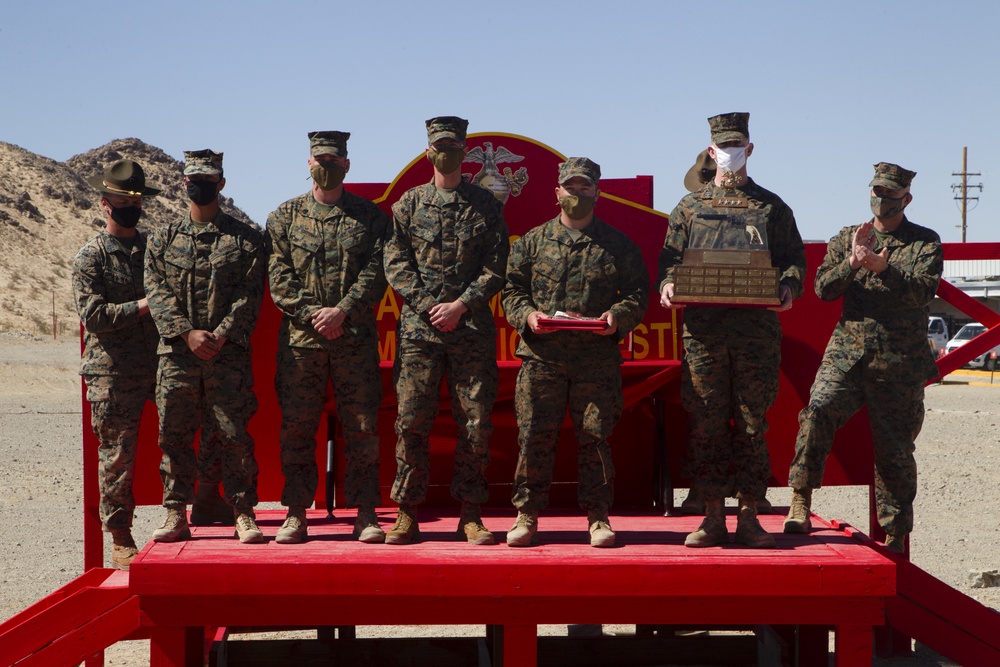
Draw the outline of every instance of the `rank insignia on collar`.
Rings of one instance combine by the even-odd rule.
[[[713,208],[748,208],[748,200],[744,197],[715,197],[712,202]]]

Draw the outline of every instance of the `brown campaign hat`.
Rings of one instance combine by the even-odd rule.
[[[688,191],[693,192],[700,190],[715,177],[717,170],[717,166],[715,162],[709,155],[707,149],[700,152],[693,166],[689,169],[684,178],[684,186]]]
[[[146,186],[144,171],[139,164],[131,160],[123,159],[115,162],[107,169],[103,175],[88,177],[87,182],[99,191],[106,194],[134,197],[143,197],[154,196],[160,194],[160,189]]]

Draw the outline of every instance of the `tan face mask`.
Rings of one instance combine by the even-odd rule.
[[[342,184],[346,175],[346,171],[345,167],[332,163],[327,164],[317,163],[310,166],[310,173],[313,179],[321,190],[331,190],[335,189]]]
[[[596,196],[567,195],[558,197],[559,204],[568,217],[574,220],[580,220],[586,217],[593,211],[596,201]]]
[[[441,150],[431,148],[426,155],[428,159],[440,174],[448,175],[459,169],[464,159],[464,150],[460,148]]]

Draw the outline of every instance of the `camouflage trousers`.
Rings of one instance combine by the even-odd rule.
[[[692,487],[708,500],[718,499],[739,493],[748,500],[762,499],[765,495],[770,474],[770,461],[765,435],[768,427],[765,415],[777,396],[780,359],[780,341],[733,335],[684,337],[681,392],[682,404],[687,414],[687,444]]]
[[[318,470],[316,460],[316,435],[323,410],[328,376],[332,382],[338,419],[343,430],[346,447],[345,495],[348,506],[375,508],[380,502],[378,471],[379,460],[378,415],[382,392],[377,345],[373,342],[360,345],[338,345],[325,349],[279,346],[275,384],[282,417],[280,436],[282,470],[285,480],[281,501],[284,506],[307,507],[312,505],[318,484]]]
[[[567,363],[524,359],[517,377],[515,393],[515,409],[519,430],[520,451],[515,476],[512,503],[519,511],[537,512],[547,507],[560,431],[568,410],[578,443],[578,500],[581,508],[591,514],[606,514],[613,501],[615,472],[608,438],[621,416],[623,408],[621,370],[618,361],[584,359]]]
[[[491,413],[498,392],[499,373],[496,361],[496,338],[476,334],[459,336],[444,344],[403,338],[399,342],[394,370],[398,409],[395,431],[397,435],[396,453],[397,471],[391,494],[393,500],[401,504],[419,505],[426,499],[430,464],[430,433],[439,410],[441,378],[446,377],[451,401],[451,412],[458,429],[451,489],[451,496],[460,502],[485,503],[490,498],[485,472],[490,460],[489,443],[492,432]]]
[[[901,537],[911,533],[913,525],[913,502],[917,490],[914,442],[920,432],[924,417],[924,383],[905,383],[867,373],[862,360],[845,373],[831,365],[822,365],[811,390],[809,404],[799,413],[799,428],[794,456],[790,466],[788,484],[794,489],[821,488],[826,461],[831,451],[835,434],[863,405],[867,405],[869,421],[873,438],[875,466],[875,495],[879,524],[887,534]]]
[[[100,496],[99,511],[101,520],[108,531],[131,528],[135,505],[133,490],[134,473],[140,421],[146,401],[153,399],[154,377],[148,376],[86,375],[85,380],[87,387],[87,399],[90,404],[92,429],[98,441],[98,479]]]
[[[169,353],[160,356],[157,374],[156,401],[160,417],[159,445],[163,453],[160,466],[160,473],[164,488],[162,504],[166,507],[182,507],[193,502],[197,463],[193,440],[200,426],[203,441],[217,443],[221,456],[222,480],[225,500],[238,509],[247,512],[258,503],[256,487],[258,468],[254,455],[254,443],[247,431],[247,424],[257,409],[250,355],[246,350],[233,344],[226,344],[215,357],[207,361],[199,359],[192,353]]]

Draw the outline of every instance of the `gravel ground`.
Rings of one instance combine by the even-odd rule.
[[[76,340],[55,342],[25,335],[5,334],[0,335],[0,488],[0,525],[4,526],[2,537],[0,620],[9,617],[78,576],[82,569],[82,472],[80,448],[81,402],[78,375],[79,344]],[[915,532],[911,540],[911,561],[945,582],[995,610],[1000,607],[1000,588],[969,588],[969,570],[1000,570],[1000,522],[979,517],[975,512],[1000,506],[1000,406],[1000,381],[991,387],[989,374],[955,374],[927,390],[925,426],[916,446],[920,473]],[[842,519],[867,532],[867,489],[862,487],[825,488],[815,493],[814,510],[823,517]],[[107,650],[105,663],[110,666],[148,664],[148,642],[125,642]],[[919,645],[908,659],[876,660],[875,665],[912,666],[942,666],[956,664]],[[140,507],[136,514],[135,537],[148,536],[163,518],[159,507]],[[408,635],[482,634],[481,626],[407,628]],[[786,489],[772,489],[768,496],[776,506],[788,504]],[[384,635],[395,631],[384,627],[359,628],[359,637]],[[567,626],[542,626],[541,634],[565,634]],[[633,629],[627,626],[605,626],[605,632],[628,633]]]

